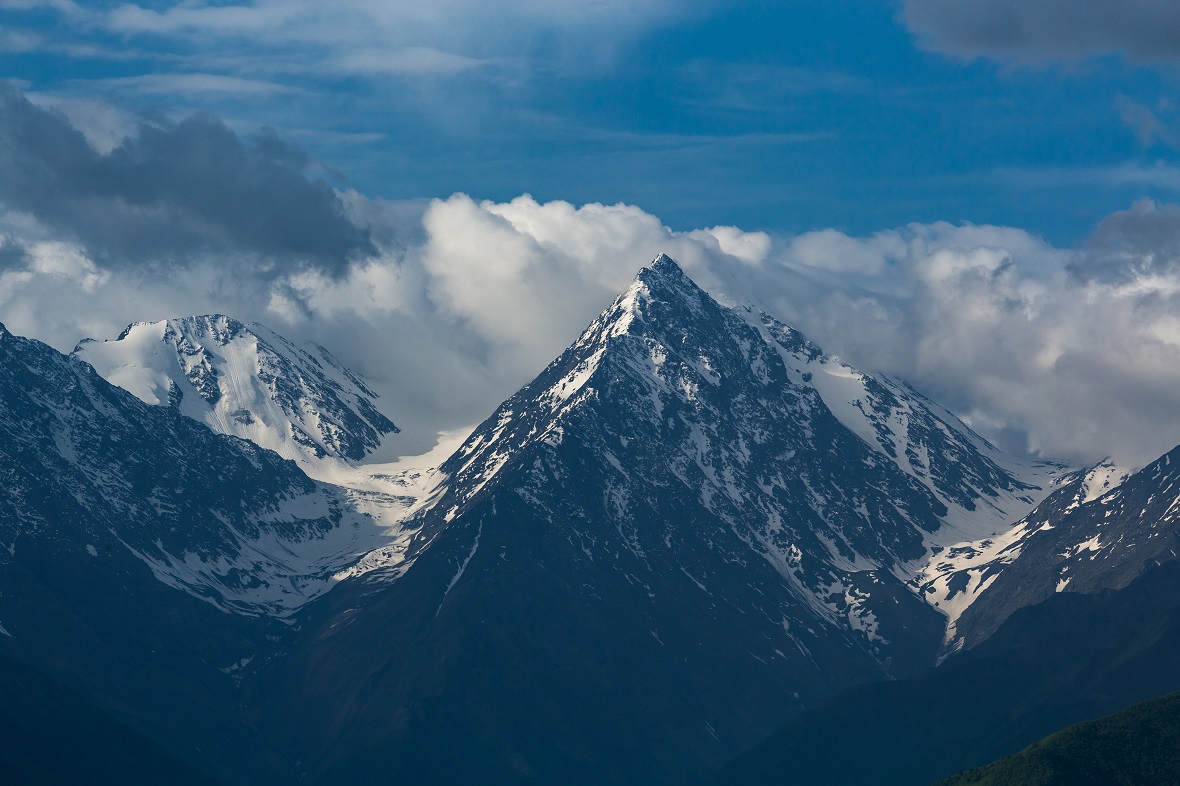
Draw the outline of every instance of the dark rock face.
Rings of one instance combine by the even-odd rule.
[[[296,741],[313,783],[422,777],[434,782],[680,783],[702,776],[759,739],[790,714],[846,685],[914,673],[930,664],[942,641],[945,619],[905,586],[906,565],[926,555],[925,539],[940,530],[951,505],[982,507],[1034,491],[992,459],[994,449],[898,383],[859,378],[856,421],[868,440],[837,417],[812,379],[834,361],[773,319],[723,308],[689,281],[670,259],[660,258],[556,362],[495,412],[443,466],[447,479],[419,524],[427,547],[411,570],[391,586],[349,580],[304,613],[302,636],[262,669],[256,685],[275,739]]]
[[[995,578],[957,623],[957,634],[968,648],[986,639],[1017,609],[1043,601],[1058,592],[1092,593],[1126,586],[1145,571],[1164,562],[1175,560],[1180,550],[1177,521],[1180,516],[1180,446],[1102,494],[1087,495],[1087,473],[1079,473],[1072,482],[1055,492],[1016,527],[1024,534],[994,560],[979,567],[983,579]]]

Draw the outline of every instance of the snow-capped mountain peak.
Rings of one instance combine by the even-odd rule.
[[[5,480],[0,498],[0,566],[42,557],[55,563],[69,556],[132,555],[147,565],[157,580],[207,601],[223,610],[249,615],[285,616],[335,585],[339,571],[349,571],[376,546],[389,550],[388,566],[400,561],[404,532],[367,516],[346,490],[310,479],[291,463],[246,441],[224,437],[163,407],[147,405],[107,382],[90,366],[38,342],[0,331],[0,433],[5,435],[0,453],[0,474]],[[210,318],[204,340],[213,346],[213,331],[228,345],[244,337],[241,326],[223,318]],[[168,324],[158,323],[130,328],[126,337],[134,343],[167,334]],[[224,356],[177,341],[174,346],[189,347],[216,372]]]
[[[815,620],[848,636],[884,662],[898,654],[889,647],[903,635],[887,619],[902,596],[919,605],[930,600],[913,579],[944,544],[1002,533],[1051,491],[1059,466],[1023,462],[1004,455],[947,412],[899,381],[858,371],[820,350],[798,332],[751,308],[722,306],[690,280],[669,257],[661,255],[538,377],[500,407],[441,468],[448,479],[434,504],[449,522],[480,506],[480,498],[507,484],[553,521],[615,522],[602,534],[577,527],[584,552],[597,562],[625,563],[624,552],[649,568],[656,562],[696,566],[702,588],[718,591],[706,577],[717,560],[745,560],[754,555],[770,563],[792,600],[773,619]],[[576,471],[597,477],[597,503],[586,499],[577,515],[566,510],[569,502],[550,498],[558,487],[569,493],[560,456],[584,450]],[[682,515],[710,523],[688,533],[677,523]],[[651,514],[663,506],[681,511],[667,519]]]
[[[948,618],[913,577],[937,552],[938,542],[1005,531],[1050,491],[1039,467],[1007,458],[943,410],[901,383],[851,368],[756,310],[722,305],[694,284],[669,257],[661,256],[645,268],[557,359],[492,413],[439,468],[440,484],[406,522],[416,532],[412,567],[385,586],[380,568],[358,581],[346,579],[308,637],[302,662],[321,662],[341,647],[359,655],[339,668],[340,695],[381,697],[355,708],[352,726],[375,729],[393,706],[419,706],[424,690],[459,686],[433,706],[477,720],[447,737],[468,737],[499,706],[527,706],[528,727],[503,723],[512,750],[553,733],[553,748],[619,749],[562,728],[570,706],[586,708],[604,734],[685,741],[668,759],[722,759],[754,743],[791,708],[813,702],[848,684],[928,669],[942,644]],[[325,755],[351,761],[366,751],[334,749]],[[600,664],[625,664],[626,681]],[[499,664],[495,681],[484,678],[487,663]]]
[[[83,340],[72,355],[91,364],[105,379],[129,391],[148,404],[171,406],[220,433],[242,437],[307,466],[326,460],[360,460],[397,427],[377,409],[375,392],[318,344],[300,347],[260,323],[247,325],[226,315],[215,314],[132,324],[113,341]]]

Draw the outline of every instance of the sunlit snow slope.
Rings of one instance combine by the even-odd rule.
[[[306,466],[328,457],[359,461],[379,445],[383,437],[398,428],[376,408],[376,393],[321,346],[300,347],[259,323],[246,325],[228,316],[211,315],[132,324],[114,341],[84,340],[72,355],[92,365],[105,379],[131,392],[146,403],[170,405],[218,432],[242,437]]]
[[[357,375],[343,365],[324,347],[312,344],[301,347],[259,323],[245,324],[225,315],[207,315],[131,324],[117,339],[108,341],[83,340],[72,355],[92,365],[106,380],[129,391],[147,404],[170,407],[220,433],[240,437],[298,463],[308,476],[345,488],[354,505],[389,527],[396,527],[428,494],[437,479],[434,469],[445,456],[407,457],[394,464],[374,464],[369,459],[385,437],[399,430],[378,408],[377,394]],[[439,449],[454,447],[454,435],[439,434]],[[401,550],[399,535],[393,544],[374,548]]]

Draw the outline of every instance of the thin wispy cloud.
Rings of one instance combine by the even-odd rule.
[[[79,20],[75,34],[107,32],[135,40],[165,39],[180,45],[202,45],[219,51],[253,55],[259,63],[271,58],[301,60],[309,66],[326,64],[338,71],[364,76],[376,73],[443,73],[466,69],[489,59],[538,56],[534,41],[539,36],[558,36],[565,50],[580,50],[579,40],[594,39],[599,49],[613,40],[632,37],[647,25],[691,12],[692,6],[654,1],[631,3],[515,2],[494,7],[465,0],[428,4],[385,3],[351,0],[327,6],[305,0],[261,1],[252,3],[201,5],[178,3],[157,8],[125,3],[102,12],[83,13],[73,7],[61,9],[64,16]],[[542,58],[560,56],[560,49],[552,49]]]
[[[400,50],[368,49],[348,52],[328,61],[327,66],[336,71],[347,74],[382,75],[410,75],[451,74],[492,64],[496,62],[457,55],[428,47],[408,47]]]
[[[90,18],[94,17],[94,12],[88,10],[72,0],[0,0],[0,9],[20,11],[27,11],[43,9],[50,9],[71,18]]]
[[[0,50],[10,52],[27,52],[35,50],[42,45],[42,38],[30,31],[14,30],[2,30],[0,34]]]
[[[696,95],[685,99],[712,110],[733,110],[753,112],[797,112],[799,101],[818,94],[867,94],[883,89],[869,78],[837,71],[825,71],[779,64],[755,63],[726,63],[694,59],[683,67],[679,75]]]
[[[1162,98],[1156,101],[1153,107],[1138,102],[1126,96],[1120,95],[1117,100],[1116,106],[1123,120],[1135,133],[1142,147],[1148,149],[1158,144],[1175,149],[1180,148],[1180,110],[1170,98]]]
[[[1113,188],[1151,189],[1169,193],[1180,192],[1180,166],[1161,160],[1147,163],[1127,161],[1105,166],[1081,168],[1057,168],[1051,167],[1005,168],[992,171],[983,175],[993,180],[1015,184],[1025,188],[1055,190],[1072,187],[1101,185]]]
[[[272,95],[277,93],[296,92],[294,88],[273,82],[206,73],[155,73],[124,77],[119,77],[85,80],[92,87],[132,91],[147,94],[194,94],[217,93],[247,96]]]

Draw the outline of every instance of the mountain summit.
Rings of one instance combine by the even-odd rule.
[[[581,783],[681,782],[703,775],[757,741],[790,713],[844,685],[912,673],[931,663],[943,640],[946,618],[908,584],[942,538],[952,541],[1012,523],[1047,493],[1050,468],[1011,461],[943,410],[900,383],[854,371],[763,313],[721,306],[692,282],[668,256],[660,256],[540,375],[497,409],[440,468],[444,481],[411,525],[428,544],[410,571],[384,586],[369,577],[345,581],[308,612],[301,640],[265,669],[263,685],[290,686],[315,673],[301,706],[279,696],[270,709],[280,738],[298,740],[313,781],[375,777],[394,756],[407,777]],[[323,737],[322,718],[334,719]]]
[[[385,435],[399,430],[376,406],[377,395],[357,375],[347,369],[324,348],[313,345],[302,348],[259,323],[247,325],[225,315],[206,315],[129,325],[115,341],[83,340],[72,355],[92,365],[105,379],[128,390],[146,403],[171,406],[218,432],[242,437],[309,467],[326,458],[359,461],[379,445]]]

